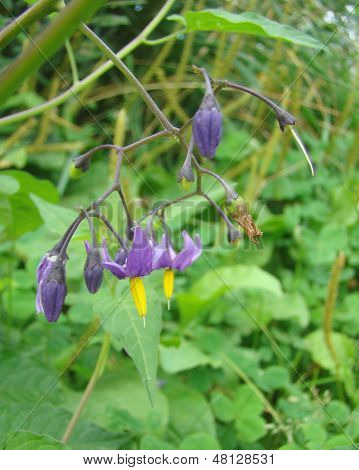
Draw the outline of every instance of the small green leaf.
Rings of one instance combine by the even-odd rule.
[[[261,388],[265,390],[270,391],[283,388],[290,384],[290,376],[288,371],[285,367],[279,366],[274,366],[267,367],[264,372],[259,378],[258,382]]]
[[[327,437],[327,434],[324,428],[318,423],[312,422],[302,424],[301,428],[304,438],[306,447],[309,449],[320,449],[324,443]]]
[[[341,401],[337,400],[332,400],[326,407],[327,410],[330,416],[342,425],[346,424],[349,418],[350,414],[350,409],[347,404]],[[328,416],[328,420],[330,421],[333,419]]]
[[[257,415],[251,416],[247,414],[243,414],[243,416],[238,417],[235,422],[235,426],[237,433],[238,438],[242,441],[251,443],[256,441],[265,435],[265,421],[262,417]]]
[[[235,407],[233,401],[226,395],[219,391],[215,391],[211,396],[211,406],[215,416],[220,422],[228,423],[234,420],[236,415],[235,412]]]
[[[194,368],[203,365],[205,365],[211,362],[210,358],[204,354],[199,349],[183,339],[179,347],[170,347],[160,346],[160,360],[161,366],[165,372],[173,374],[182,371]]]
[[[184,21],[188,31],[210,31],[227,32],[247,34],[263,37],[278,39],[304,46],[312,48],[325,48],[321,42],[302,32],[290,26],[281,24],[277,22],[270,20],[256,13],[248,12],[237,14],[231,13],[221,9],[209,9],[200,11],[187,11],[184,16]]]

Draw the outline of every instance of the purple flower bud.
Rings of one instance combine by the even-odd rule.
[[[87,255],[86,262],[84,268],[84,276],[87,287],[90,293],[94,294],[98,291],[102,283],[103,277],[103,268],[101,256],[100,248],[94,247],[89,247],[86,244]]]
[[[44,273],[39,287],[40,289],[41,303],[42,309],[46,317],[49,322],[56,322],[61,312],[67,292],[65,272],[65,265],[61,262],[57,261],[54,263],[50,263]]]
[[[222,132],[222,116],[216,99],[213,93],[207,93],[204,98],[199,109],[196,113],[193,120],[193,138],[201,154],[206,157],[211,158],[215,155],[216,150],[219,144]]]

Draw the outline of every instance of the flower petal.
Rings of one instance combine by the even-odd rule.
[[[150,274],[152,271],[153,249],[149,241],[148,237],[142,229],[138,226],[136,226],[134,233],[133,243],[127,259],[126,269],[127,275],[131,278],[137,277],[141,277]]]
[[[105,261],[102,263],[104,268],[107,269],[120,280],[125,279],[127,276],[125,268],[116,263],[112,261]]]
[[[102,258],[104,262],[112,262],[112,259],[110,255],[109,254],[107,247],[107,242],[106,238],[103,238],[102,241],[102,245],[101,250],[100,248]]]
[[[37,279],[37,283],[39,284],[47,267],[50,262],[49,256],[47,252],[42,258],[37,268],[36,275]]]
[[[175,258],[176,254],[171,245],[168,238],[167,234],[163,234],[160,243],[155,245],[153,251],[153,260],[152,269],[155,270],[163,268],[172,268],[172,260]]]
[[[202,246],[201,241],[199,235],[196,235],[194,242],[185,230],[182,234],[184,241],[184,247],[176,256],[173,261],[173,268],[182,271],[192,264],[202,253]]]

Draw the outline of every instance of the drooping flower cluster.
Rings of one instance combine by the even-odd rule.
[[[242,91],[256,97],[273,109],[282,132],[288,125],[306,158],[314,175],[314,168],[309,155],[293,127],[296,121],[292,115],[258,92],[236,83],[211,79],[205,70],[194,67],[195,71],[201,74],[205,82],[205,92],[202,102],[193,119],[179,128],[174,127],[153,101],[146,95],[146,102],[152,109],[165,129],[125,147],[120,147],[113,144],[100,145],[75,158],[69,174],[76,179],[88,171],[94,153],[99,150],[110,149],[117,153],[117,158],[113,184],[86,210],[82,209],[79,216],[68,229],[59,243],[42,258],[37,270],[37,284],[36,307],[38,312],[44,313],[48,321],[56,322],[62,310],[67,292],[65,265],[68,259],[67,247],[79,225],[84,219],[88,220],[91,233],[91,242],[85,242],[86,258],[84,269],[84,279],[89,292],[94,295],[101,287],[105,270],[109,271],[120,280],[128,279],[132,296],[139,315],[145,319],[147,311],[146,293],[142,278],[149,275],[156,270],[164,270],[163,283],[164,293],[169,305],[173,292],[175,271],[183,271],[196,261],[202,252],[202,244],[198,234],[192,239],[186,231],[182,232],[184,243],[182,249],[176,253],[172,245],[168,229],[165,222],[165,209],[189,197],[196,196],[204,198],[215,210],[226,224],[229,243],[236,243],[242,236],[238,225],[252,242],[259,246],[262,233],[256,226],[247,209],[246,204],[223,178],[210,169],[202,167],[199,152],[203,157],[214,159],[222,134],[222,115],[215,95],[222,88]],[[177,175],[177,181],[187,191],[196,180],[196,188],[193,192],[164,203],[143,216],[140,222],[150,216],[146,231],[132,219],[120,181],[121,166],[125,153],[158,138],[165,137],[171,134],[185,149],[186,157]],[[127,224],[124,239],[116,232],[101,210],[101,204],[115,191],[119,195]],[[93,217],[102,221],[119,242],[120,246],[113,259],[109,254],[106,241],[99,246],[93,224]],[[226,211],[203,190],[202,179],[203,175],[209,175],[222,185],[225,197]],[[153,231],[153,221],[156,216],[165,231],[158,244]],[[184,131],[192,120],[192,132],[188,143]]]
[[[134,233],[131,247],[127,249],[119,248],[113,260],[108,251],[106,240],[103,241],[102,247],[92,246],[89,242],[85,242],[87,256],[84,269],[84,276],[87,287],[90,293],[96,293],[100,288],[103,278],[104,269],[109,271],[120,280],[129,279],[131,293],[137,310],[140,316],[144,318],[147,313],[147,305],[145,289],[142,278],[150,274],[155,270],[164,269],[164,291],[168,302],[172,297],[174,281],[174,270],[183,271],[192,264],[200,255],[202,251],[201,240],[197,234],[194,241],[185,231],[182,232],[184,243],[183,248],[176,254],[169,240],[169,234],[164,235],[158,245],[138,224],[134,229]],[[36,306],[38,313],[44,313],[48,321],[53,322],[57,320],[62,310],[67,292],[65,270],[65,264],[59,254],[64,249],[61,245],[57,250],[53,249],[42,258],[37,270],[37,278],[38,286],[36,300]]]

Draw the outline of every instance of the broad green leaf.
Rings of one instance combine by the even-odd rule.
[[[59,450],[69,449],[69,447],[61,442],[49,436],[24,431],[20,431],[13,434],[10,439],[7,443],[5,449],[8,450]]]
[[[161,366],[165,372],[174,374],[175,373],[211,363],[211,359],[190,343],[184,340],[182,340],[179,347],[166,347],[162,345],[160,347],[160,362]]]
[[[57,374],[51,369],[43,364],[38,358],[30,357],[26,357],[26,354],[20,354],[12,357],[2,357],[0,363],[0,377],[6,377],[6,380],[0,381],[0,393],[1,397],[8,397],[15,401],[36,401],[46,394],[50,390],[52,391],[47,400],[58,401],[61,397],[59,386],[57,379]],[[16,369],[16,373],[12,372]]]
[[[249,289],[266,291],[278,296],[282,296],[282,289],[279,280],[270,274],[256,266],[244,265],[236,265],[217,268],[210,270],[201,277],[192,287],[191,292],[196,293],[200,299],[208,299],[227,290],[234,290]],[[208,256],[204,253],[203,257]]]
[[[156,387],[156,379],[158,359],[158,354],[159,336],[162,326],[162,307],[153,289],[146,288],[147,299],[147,305],[146,326],[143,320],[137,313],[132,297],[129,291],[128,280],[120,281],[116,281],[116,295],[115,299],[110,293],[103,288],[97,296],[96,301],[95,308],[104,323],[104,328],[120,339],[124,348],[134,362],[148,393],[151,403],[154,403]],[[144,282],[147,288],[148,284],[146,278]]]
[[[61,439],[71,418],[72,414],[59,406],[53,406],[37,400],[36,402],[17,402],[3,401],[0,411],[0,446],[4,446],[11,437],[13,432],[26,431],[38,434],[50,436],[57,440]],[[114,449],[128,442],[128,437],[122,434],[107,431],[100,427],[86,421],[79,421],[69,442],[69,446],[75,449]]]
[[[1,173],[2,177],[7,176],[16,180],[19,186],[18,190],[12,194],[8,194],[1,203],[2,222],[6,227],[6,234],[9,239],[15,239],[27,232],[35,229],[40,226],[42,221],[39,213],[34,203],[30,197],[30,192],[39,197],[52,202],[58,202],[58,196],[57,191],[51,182],[45,180],[41,180],[24,171],[16,170],[6,170]]]
[[[121,360],[116,353],[116,370],[104,373],[90,397],[87,406],[82,415],[82,419],[95,424],[111,432],[131,433],[136,434],[151,433],[162,434],[168,423],[168,401],[161,391],[156,392],[156,401],[154,407],[150,406],[145,389],[139,375],[130,359]],[[68,410],[74,412],[82,396],[82,392],[67,392],[65,405]]]
[[[179,447],[180,450],[214,450],[221,449],[220,445],[216,438],[211,435],[204,432],[199,432],[201,433],[196,433],[188,435],[180,444]]]
[[[29,195],[38,209],[43,220],[47,227],[50,232],[59,236],[62,236],[69,226],[74,220],[78,215],[78,214],[75,210],[66,208],[55,204],[50,203],[46,201],[34,194]]]
[[[239,33],[271,38],[282,40],[311,48],[323,48],[324,46],[321,42],[302,32],[290,26],[281,24],[277,22],[270,20],[256,13],[248,12],[237,14],[228,12],[221,9],[210,9],[199,11],[188,11],[184,14],[184,18],[180,17],[175,17],[172,19],[182,20],[186,26],[187,31],[213,31]]]
[[[19,190],[20,186],[19,182],[13,177],[8,175],[0,174],[0,192],[8,195],[16,193]]]

